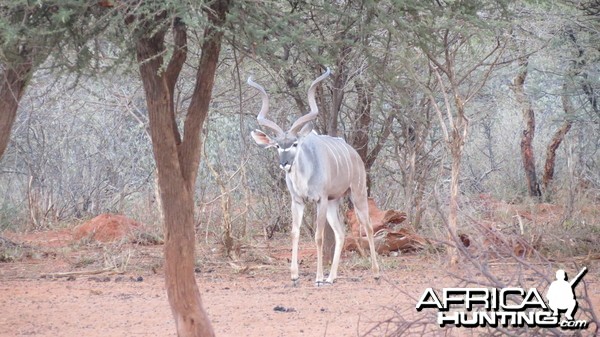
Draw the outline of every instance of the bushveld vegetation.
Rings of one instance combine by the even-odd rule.
[[[543,259],[600,255],[599,203],[600,199],[600,1],[574,0],[528,2],[496,1],[209,1],[196,4],[177,0],[155,3],[116,1],[19,1],[0,4],[0,156],[0,230],[39,230],[60,228],[102,213],[122,213],[159,228],[165,218],[168,233],[174,205],[164,204],[186,190],[177,205],[196,217],[179,221],[231,252],[255,236],[290,230],[289,198],[282,172],[275,163],[275,153],[259,149],[250,138],[261,100],[244,82],[250,74],[268,90],[271,100],[270,118],[284,126],[307,111],[306,90],[311,81],[328,65],[334,73],[317,91],[320,114],[315,126],[320,133],[342,137],[357,149],[368,170],[370,194],[381,208],[405,210],[408,227],[440,244],[431,249],[449,252],[455,259],[463,255],[481,267],[492,255]],[[183,183],[168,173],[177,161]],[[461,238],[470,240],[470,248],[455,244]]]

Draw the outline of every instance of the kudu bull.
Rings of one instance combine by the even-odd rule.
[[[367,199],[366,174],[363,161],[355,150],[342,139],[318,134],[312,131],[312,121],[319,115],[315,97],[316,86],[331,74],[329,68],[325,73],[313,81],[308,91],[309,113],[297,119],[288,131],[284,131],[281,127],[266,117],[269,109],[269,98],[263,87],[248,78],[248,84],[259,90],[262,97],[262,106],[257,118],[259,124],[274,131],[276,136],[272,138],[260,130],[255,130],[251,134],[256,143],[266,148],[274,147],[278,150],[280,167],[285,171],[287,186],[291,195],[293,225],[292,226],[292,248],[291,277],[293,284],[297,285],[299,276],[298,263],[298,243],[305,202],[317,202],[316,230],[315,237],[317,249],[317,264],[316,285],[332,284],[336,278],[338,266],[345,236],[345,228],[339,216],[339,207],[343,196],[350,192],[350,196],[359,220],[365,228],[370,248],[370,254],[374,278],[379,279],[379,271],[374,244],[373,231],[369,216]],[[323,235],[327,219],[335,234],[335,250],[330,274],[324,283],[323,264]]]

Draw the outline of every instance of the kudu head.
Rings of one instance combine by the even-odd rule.
[[[262,106],[257,118],[258,124],[272,130],[276,133],[272,139],[265,133],[259,130],[252,131],[251,134],[256,143],[266,148],[270,147],[274,147],[278,150],[280,167],[287,172],[290,171],[296,157],[299,145],[301,145],[303,138],[311,132],[313,127],[311,121],[317,117],[318,113],[318,109],[315,98],[316,85],[330,75],[330,70],[328,67],[326,72],[313,81],[308,91],[308,100],[310,108],[310,112],[300,117],[294,122],[289,130],[285,131],[274,122],[266,118],[269,108],[269,101],[268,96],[264,88],[258,84],[252,81],[251,76],[248,80],[248,84],[260,91],[262,98]]]

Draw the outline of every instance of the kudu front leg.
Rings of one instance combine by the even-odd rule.
[[[299,237],[300,233],[300,228],[302,221],[304,209],[304,204],[299,203],[292,200],[292,229],[291,233],[292,241],[292,246],[291,273],[291,279],[294,287],[298,285],[299,279],[298,254]]]

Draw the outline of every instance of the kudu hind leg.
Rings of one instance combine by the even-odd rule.
[[[332,228],[335,235],[335,247],[333,259],[331,268],[330,273],[326,281],[328,283],[333,283],[337,276],[337,272],[339,264],[342,248],[343,248],[345,235],[344,230],[344,226],[340,219],[339,210],[340,200],[330,201],[327,210],[327,220],[329,224]]]
[[[367,197],[366,196],[359,198],[352,198],[356,214],[360,222],[364,228],[367,235],[368,243],[369,243],[370,255],[372,265],[372,269],[375,279],[379,279],[380,275],[379,266],[377,260],[377,253],[375,249],[373,228],[370,219],[369,214]]]

